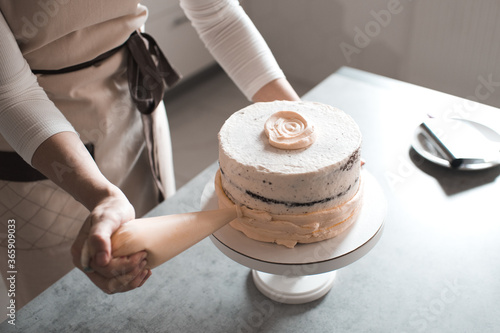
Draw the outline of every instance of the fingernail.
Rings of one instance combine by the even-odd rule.
[[[140,262],[140,267],[141,269],[146,266],[147,262],[147,260],[142,260],[141,264]]]

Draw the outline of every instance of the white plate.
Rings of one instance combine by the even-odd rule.
[[[420,155],[426,159],[438,165],[448,168],[452,168],[448,160],[443,156],[440,153],[433,145],[424,133],[424,130],[418,125],[414,133],[412,144],[413,149]],[[462,170],[479,170],[494,167],[500,164],[499,162],[471,163],[467,163],[465,162],[453,169]]]
[[[227,225],[210,236],[211,240],[226,256],[247,267],[267,273],[291,276],[301,276],[329,272],[345,266],[361,258],[373,248],[380,238],[383,229],[383,225],[387,210],[387,204],[382,189],[373,176],[364,169],[361,178],[364,183],[364,194],[362,210],[356,222],[347,230],[335,238],[311,244],[297,244],[293,250],[277,244],[261,242],[248,238],[242,233]],[[214,190],[213,180],[205,187],[202,197],[202,210],[217,209],[217,200]]]

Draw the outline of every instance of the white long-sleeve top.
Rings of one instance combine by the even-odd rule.
[[[31,71],[27,62],[24,58],[3,16],[0,15],[0,133],[15,151],[19,153],[29,164],[33,154],[40,144],[54,134],[65,131],[74,131],[72,126],[49,99],[42,88],[38,85],[36,77]]]
[[[266,43],[237,0],[181,0],[181,6],[206,46],[236,84],[249,100],[262,86],[274,79],[284,76]]]
[[[146,16],[146,9],[139,4],[139,0],[90,0],[83,2],[59,4],[64,2],[54,2],[51,8],[33,8],[33,2],[28,0],[16,0],[16,2],[4,1],[0,3],[0,133],[11,147],[30,163],[34,153],[41,143],[54,134],[65,131],[74,131],[73,127],[51,101],[37,82],[36,76],[32,74],[30,65],[40,69],[56,69],[92,59],[97,55],[123,43],[123,39],[144,23]],[[264,85],[273,80],[284,76],[262,37],[236,0],[180,0],[181,6],[211,53],[249,100]],[[78,54],[56,52],[61,58],[48,56],[54,54],[54,46],[59,50],[75,50],[83,43],[87,43],[86,47],[80,47]],[[46,25],[36,26],[36,18],[43,17],[40,13],[53,16]],[[23,8],[29,8],[30,13],[22,13]],[[62,33],[57,30],[59,23]],[[117,7],[122,9],[117,15]],[[32,17],[34,21],[25,20]],[[82,15],[83,9],[87,15]],[[106,29],[106,34],[100,29]],[[94,11],[94,15],[87,17]]]

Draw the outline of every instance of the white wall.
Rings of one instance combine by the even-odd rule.
[[[478,86],[485,80],[492,81],[487,99],[485,87],[481,91],[480,102],[500,107],[500,1],[496,0],[324,0],[247,0],[245,8],[271,47],[280,64],[287,75],[311,85],[315,84],[342,66],[346,65],[464,97],[475,97]]]
[[[475,98],[484,103],[500,107],[500,0],[445,0],[435,1],[427,0],[418,2],[413,15],[414,21],[409,40],[411,41],[408,54],[405,58],[405,65],[402,69],[401,76],[417,84],[424,85],[456,95]],[[486,86],[483,81],[489,81],[489,77],[495,84]]]

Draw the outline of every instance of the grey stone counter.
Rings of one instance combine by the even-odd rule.
[[[207,239],[154,270],[151,279],[142,287],[129,293],[107,296],[94,287],[81,272],[74,270],[18,312],[15,328],[5,322],[0,327],[1,332],[299,332],[496,332],[500,326],[500,233],[499,200],[500,194],[499,167],[481,171],[462,172],[443,168],[425,161],[409,148],[415,127],[424,119],[427,112],[467,107],[465,101],[448,95],[345,67],[331,76],[303,98],[337,106],[353,116],[364,134],[363,153],[367,170],[377,178],[384,190],[389,206],[384,233],[380,241],[370,253],[352,264],[339,270],[332,290],[322,299],[302,305],[285,305],[267,299],[254,286],[249,270],[227,258]],[[214,164],[181,189],[174,197],[156,208],[148,215],[159,215],[199,210],[202,189],[216,171]]]

